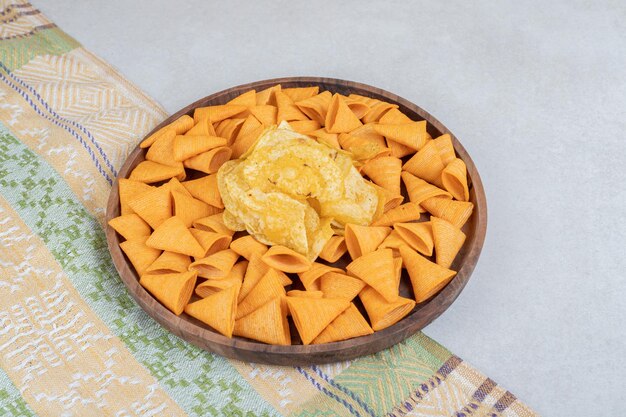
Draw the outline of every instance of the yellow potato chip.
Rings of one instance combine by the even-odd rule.
[[[118,181],[119,196],[120,202],[120,211],[121,215],[125,215],[134,213],[128,202],[138,196],[144,192],[154,189],[154,187],[146,184],[142,182],[130,180],[131,179],[120,178]]]
[[[227,146],[227,140],[221,137],[205,135],[192,136],[182,135],[178,135],[174,138],[173,145],[173,159],[176,161],[183,161],[191,157],[215,148]]]
[[[227,337],[231,338],[232,336],[235,323],[235,317],[237,309],[237,302],[236,304],[238,289],[237,285],[215,293],[207,297],[189,304],[184,309],[185,313],[203,322]]]
[[[343,236],[332,236],[326,244],[318,256],[325,261],[333,263],[339,260],[347,251],[347,247]]]
[[[452,142],[451,138],[449,134],[444,134],[433,140],[439,152],[441,158],[444,165],[447,165],[455,159],[456,157],[455,151]]]
[[[450,270],[428,260],[411,249],[407,247],[401,247],[400,252],[405,266],[408,272],[413,289],[416,302],[419,303],[426,301],[438,292],[449,283],[452,278],[456,275],[455,271]]]
[[[140,148],[148,148],[155,142],[159,139],[165,136],[170,136],[173,138],[176,134],[176,130],[169,125],[168,125],[158,130],[154,133],[145,139],[139,144]]]
[[[308,116],[309,119],[317,121],[323,126],[325,123],[326,116],[332,99],[332,93],[325,91],[321,93],[303,100],[298,101],[295,103],[301,112]]]
[[[340,273],[332,272],[328,272],[319,279],[321,291],[323,292],[325,298],[345,298],[349,300],[354,299],[365,286],[365,282],[358,278]]]
[[[243,123],[245,122],[245,118],[239,118],[235,119],[227,119],[220,122],[215,126],[215,131],[217,136],[225,138],[227,141],[227,145],[229,146],[233,143],[239,132],[242,127]]]
[[[426,131],[426,121],[415,122],[398,124],[378,124],[374,125],[376,132],[395,142],[409,147],[415,150],[419,150],[425,145],[428,135]]]
[[[277,114],[278,110],[277,107],[270,105],[258,105],[249,109],[251,114],[255,116],[259,122],[266,126],[277,124]]]
[[[258,308],[275,298],[279,298],[287,295],[281,282],[281,278],[277,271],[271,268],[258,282],[238,305],[236,318],[238,319],[251,313]]]
[[[223,222],[223,213],[220,213],[200,219],[193,222],[193,227],[197,229],[202,230],[218,233],[231,236],[231,238],[234,233],[234,231],[225,226]]]
[[[276,84],[278,85],[273,86],[261,91],[256,93],[256,105],[271,105],[276,106],[275,92],[281,91],[281,84]]]
[[[326,298],[318,299],[299,297],[287,297],[286,300],[294,322],[302,341],[303,345],[308,345],[338,316],[350,306],[350,302],[346,299],[338,299]]]
[[[149,236],[151,232],[151,228],[141,217],[134,213],[121,216],[111,219],[108,223],[111,227],[125,239],[127,240]]]
[[[426,256],[431,256],[432,254],[434,244],[433,239],[433,234],[430,222],[422,222],[418,223],[394,223],[394,229],[410,247],[418,251]]]
[[[208,120],[212,123],[215,123],[232,117],[247,110],[246,105],[214,105],[216,106],[200,107],[195,109],[193,118],[194,118],[195,123]]]
[[[189,267],[189,269],[198,271],[198,276],[209,279],[217,279],[224,278],[229,274],[233,267],[239,256],[233,251],[229,249],[225,249],[200,259],[196,259]]]
[[[441,176],[444,166],[434,141],[431,141],[413,156],[409,161],[404,164],[403,169],[420,178],[440,187],[442,186]]]
[[[196,240],[198,241],[205,251],[203,257],[205,257],[228,248],[232,240],[231,236],[207,231],[191,228],[190,227],[190,231]]]
[[[325,128],[330,133],[338,133],[349,132],[361,126],[361,122],[348,106],[342,96],[338,94],[334,94],[327,111],[325,121]]]
[[[298,275],[303,285],[307,291],[314,291],[320,289],[318,279],[323,275],[330,272],[340,273],[344,273],[344,271],[338,268],[332,267],[315,261],[307,271],[301,272]]]
[[[275,298],[249,314],[236,320],[233,334],[239,336],[274,345],[291,345],[291,338],[289,326],[287,319],[286,309],[282,307],[281,298]]]
[[[259,137],[263,132],[265,130],[263,126],[261,124],[253,130],[248,132],[243,136],[240,135],[235,141],[232,146],[232,158],[237,159],[246,153],[257,141]]]
[[[395,287],[395,271],[394,267],[393,254],[391,249],[380,249],[362,256],[349,264],[346,268],[348,273],[360,279],[380,293],[387,301],[392,302],[396,300],[399,296],[397,287]]]
[[[163,135],[152,144],[145,155],[146,160],[155,162],[164,165],[178,167],[181,163],[174,159],[174,143],[176,136],[167,135]]]
[[[422,212],[425,211],[421,208],[420,203],[412,202],[401,205],[384,213],[384,214],[372,223],[372,226],[391,226],[395,223],[419,220]]]
[[[467,180],[467,171],[465,163],[460,158],[456,158],[446,166],[442,172],[441,178],[444,188],[456,199],[462,201],[469,201],[469,192]]]
[[[391,155],[398,158],[402,158],[415,152],[416,151],[412,148],[389,139],[387,139],[387,145],[391,150]]]
[[[383,124],[396,124],[409,123],[413,123],[413,120],[412,120],[397,108],[392,108],[383,115],[379,119],[378,123]]]
[[[174,216],[161,223],[147,240],[146,245],[153,248],[170,251],[196,257],[202,257],[204,253],[204,249],[193,236],[181,218]]]
[[[197,155],[185,160],[183,163],[185,167],[210,174],[216,173],[223,164],[230,159],[232,152],[231,148],[227,147],[219,147]]]
[[[134,198],[129,196],[128,204],[130,208],[154,229],[155,229],[173,215],[173,207],[169,187],[162,187],[156,188],[152,187],[150,190],[137,194]]]
[[[148,238],[144,237],[140,238],[135,238],[131,240],[127,240],[121,243],[120,242],[120,247],[124,252],[130,261],[139,276],[143,275],[148,267],[158,258],[162,251],[146,246],[145,242]]]
[[[180,315],[189,301],[193,292],[197,276],[195,272],[191,271],[186,271],[181,273],[146,275],[141,276],[139,283],[167,308],[175,314]]]
[[[363,123],[369,123],[378,122],[384,114],[393,109],[397,109],[398,107],[397,105],[385,102],[379,101],[378,102],[370,106],[370,110],[361,118]]]
[[[219,191],[217,183],[217,175],[213,174],[211,175],[207,175],[195,180],[186,181],[182,183],[185,189],[195,198],[213,207],[223,209],[224,207]]]
[[[373,330],[377,331],[382,330],[396,323],[409,314],[415,306],[415,301],[404,297],[399,297],[393,302],[389,302],[371,287],[366,287],[361,292],[359,296],[367,312]]]
[[[363,226],[351,224],[347,224],[345,227],[345,240],[349,254],[353,260],[374,251],[378,247],[391,231],[390,227]]]
[[[464,243],[467,236],[459,229],[447,221],[433,216],[430,221],[432,228],[436,257],[436,263],[446,268],[450,268],[453,262]]]
[[[194,221],[217,213],[220,210],[199,200],[177,191],[172,192],[174,210],[174,214],[182,220],[186,227],[191,227]]]
[[[237,263],[236,263],[226,277],[217,279],[208,279],[201,283],[196,287],[195,292],[198,296],[204,298],[218,291],[235,286],[242,286],[243,277],[246,271],[248,265],[248,261],[242,261]]]
[[[473,203],[469,202],[449,200],[449,199],[438,197],[434,197],[423,201],[421,204],[430,214],[448,221],[449,222],[459,229],[461,229],[471,215],[474,207]]]
[[[165,274],[186,272],[191,262],[190,256],[167,251],[163,251],[159,257],[146,269],[146,273],[153,274]]]
[[[286,247],[279,245],[274,245],[262,256],[262,260],[268,265],[280,271],[291,273],[303,272],[307,270],[311,267],[311,262],[305,256]]]
[[[278,109],[277,118],[277,122],[279,123],[283,121],[308,120],[307,115],[302,112],[295,104],[291,98],[281,91],[277,91],[275,94]]]
[[[378,192],[379,202],[380,206],[376,216],[374,216],[375,219],[379,217],[385,212],[399,206],[403,202],[404,198],[401,194],[395,194],[384,188],[376,185],[372,183],[376,188]]]
[[[398,158],[391,156],[382,156],[368,161],[362,168],[361,173],[367,175],[372,181],[395,195],[399,195],[401,190],[400,184],[402,168],[402,161]]]
[[[153,183],[169,179],[175,177],[181,180],[185,179],[185,171],[182,163],[176,166],[169,166],[146,160],[141,162],[134,168],[129,177],[130,180],[138,181],[146,183]]]
[[[251,89],[242,94],[226,103],[228,105],[240,105],[248,107],[255,106],[256,104],[256,91],[253,89]]]
[[[298,121],[293,121],[289,122],[292,129],[297,132],[303,134],[310,134],[315,131],[321,128],[321,126],[319,122],[315,120],[302,120]]]
[[[341,149],[338,140],[338,134],[334,133],[329,133],[324,129],[322,128],[309,133],[309,135],[314,137],[319,142],[336,149]]]
[[[322,291],[295,290],[294,290],[287,291],[287,296],[290,297],[296,297],[315,298],[320,299],[318,298],[323,298],[324,294]]]
[[[316,344],[335,342],[372,334],[373,330],[355,305],[352,302],[349,307],[345,310],[330,323],[311,343]]]
[[[282,92],[290,98],[293,102],[297,102],[315,96],[319,93],[319,86],[313,86],[311,87],[287,88],[283,88]]]
[[[267,246],[257,241],[253,236],[249,235],[241,237],[235,240],[231,243],[230,248],[241,256],[249,260],[250,260],[253,254],[255,253],[261,256],[268,250]]]
[[[420,204],[425,200],[434,197],[444,197],[449,199],[453,196],[446,191],[435,186],[407,172],[403,172],[401,176],[406,188],[411,202]]]

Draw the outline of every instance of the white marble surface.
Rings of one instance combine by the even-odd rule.
[[[449,311],[426,329],[426,333],[503,385],[544,416],[620,416],[626,394],[625,342],[626,174],[626,5],[625,1],[450,1],[378,2],[352,1],[266,2],[150,1],[38,0],[33,3],[71,35],[113,65],[172,112],[205,95],[241,83],[280,76],[315,75],[356,80],[387,89],[423,106],[451,129],[468,149],[482,174],[489,203],[488,237],[479,265],[464,292]]]

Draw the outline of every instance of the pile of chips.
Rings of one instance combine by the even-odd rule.
[[[108,223],[125,240],[119,244],[136,271],[141,285],[174,314],[187,314],[228,337],[238,336],[276,345],[328,343],[367,335],[395,324],[446,286],[456,273],[451,267],[466,238],[462,229],[472,213],[465,163],[456,156],[449,134],[432,139],[427,130],[427,121],[413,121],[399,110],[397,105],[354,94],[347,96],[319,91],[318,87],[284,88],[278,85],[259,92],[250,90],[224,105],[196,108],[192,117],[184,115],[147,138],[140,146],[147,149],[145,160],[135,167],[128,178],[119,179],[120,215]],[[217,171],[226,161],[243,156],[265,129],[285,121],[294,130],[330,147],[349,152],[358,171],[378,189],[382,208],[371,225],[348,224],[342,229],[336,229],[315,261],[282,245],[266,246],[247,233],[230,230],[224,223],[224,208],[217,181]],[[398,291],[405,268],[412,288],[412,296],[402,297]]]

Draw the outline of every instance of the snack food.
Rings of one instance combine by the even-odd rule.
[[[449,134],[431,138],[426,121],[409,119],[396,105],[360,95],[345,96],[316,88],[283,88],[278,85],[259,92],[251,90],[223,105],[197,108],[192,116],[183,116],[142,141],[146,159],[131,172],[128,179],[119,179],[120,215],[109,223],[125,241],[120,245],[140,277],[139,283],[175,315],[184,312],[228,337],[237,336],[277,345],[328,343],[371,334],[395,324],[412,312],[416,304],[426,302],[454,278],[453,262],[467,240],[462,229],[474,210],[464,161],[456,156]],[[412,287],[412,293],[398,292],[402,279]],[[290,319],[297,330],[289,331]]]

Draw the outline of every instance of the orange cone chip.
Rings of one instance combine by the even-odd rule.
[[[303,285],[307,291],[312,291],[320,289],[318,279],[325,274],[331,272],[344,274],[344,271],[340,269],[320,263],[314,262],[308,270],[300,273],[298,275]]]
[[[203,248],[205,250],[204,257],[208,256],[220,251],[227,249],[232,240],[231,236],[197,229],[191,228],[190,227],[190,231],[194,237],[200,244]]]
[[[435,186],[407,172],[402,172],[402,179],[405,185],[411,202],[420,203],[432,197],[443,197],[451,199],[453,196],[446,191]]]
[[[469,201],[469,193],[467,181],[467,171],[465,163],[460,158],[456,158],[445,167],[442,173],[442,182],[445,189],[456,199],[462,201]]]
[[[346,224],[345,229],[345,240],[350,257],[354,260],[375,250],[389,234],[391,231],[390,227],[363,226],[352,224]]]
[[[308,345],[338,316],[350,306],[350,302],[346,299],[338,299],[326,298],[318,299],[298,297],[287,297],[287,303],[297,329],[304,345]]]
[[[176,134],[176,130],[169,125],[167,125],[154,133],[148,137],[139,144],[140,148],[147,148],[151,146],[155,142],[159,139],[165,136],[169,136],[174,137]]]
[[[403,169],[420,178],[440,187],[442,186],[441,176],[444,166],[434,141],[432,141],[427,144],[410,159],[403,167]]]
[[[198,179],[183,182],[182,184],[187,191],[195,198],[213,207],[223,209],[224,207],[218,187],[217,182],[217,175],[213,174],[204,176]]]
[[[184,161],[183,163],[185,167],[210,174],[217,172],[223,163],[224,163],[230,159],[232,152],[231,148],[227,147],[219,147],[192,157]]]
[[[352,154],[353,159],[360,161],[371,159],[380,156],[389,156],[391,153],[390,149],[385,146],[384,140],[380,141],[375,139],[371,139],[361,136],[353,136],[346,133],[341,133],[338,138],[339,143],[342,149],[346,150]]]
[[[161,225],[166,220],[172,216],[173,210],[170,192],[168,187],[158,187],[139,194],[135,197],[130,199],[128,203],[132,210],[145,221],[154,229]]]
[[[400,246],[408,246],[408,244],[400,235],[396,230],[393,230],[381,244],[378,249],[382,249],[391,248],[393,251],[394,257],[399,256],[399,252],[398,250]]]
[[[154,189],[154,187],[146,184],[142,182],[130,180],[131,179],[120,178],[118,182],[119,195],[120,203],[120,211],[121,215],[125,215],[135,213],[130,206],[129,201],[137,197],[144,192]]]
[[[182,115],[168,126],[174,129],[174,130],[177,135],[183,134],[192,128],[194,124],[193,120],[190,116],[186,115]]]
[[[251,114],[255,116],[263,125],[268,126],[272,125],[277,124],[277,114],[278,110],[277,107],[269,105],[258,105],[249,109]]]
[[[391,249],[379,249],[355,260],[346,267],[348,273],[362,280],[381,294],[387,301],[392,302],[398,298],[398,290],[395,286],[395,273],[393,257],[393,253]]]
[[[325,298],[345,298],[349,300],[354,299],[365,286],[365,282],[358,278],[346,275],[342,273],[330,272],[323,275],[320,279],[320,286]]]
[[[472,202],[455,201],[439,197],[434,197],[426,200],[421,203],[422,207],[426,209],[430,214],[448,221],[460,230],[471,216],[474,206]]]
[[[384,156],[368,161],[362,168],[361,173],[367,175],[373,182],[394,194],[399,195],[400,193],[400,183],[402,168],[402,161],[398,158],[391,156]]]
[[[164,251],[146,270],[147,273],[152,274],[165,274],[185,272],[187,271],[191,261],[188,255],[179,254],[174,252]]]
[[[160,250],[146,246],[146,237],[136,238],[132,240],[127,240],[121,243],[120,242],[120,247],[124,252],[130,261],[139,276],[143,275],[148,267],[158,258],[161,253]]]
[[[325,123],[326,116],[332,99],[332,95],[328,90],[307,99],[298,101],[295,103],[299,110],[308,116],[309,119],[317,121],[323,126]]]
[[[381,214],[396,207],[400,205],[404,199],[403,195],[395,194],[384,188],[376,185],[372,183],[376,188],[378,192],[379,201],[379,205],[382,205],[379,215],[374,218],[377,218]]]
[[[299,121],[293,121],[289,122],[292,129],[297,132],[303,134],[309,134],[319,129],[320,129],[321,125],[317,121],[313,120],[303,120]]]
[[[242,287],[240,291],[239,296],[238,302],[241,302],[248,294],[257,284],[260,280],[271,268],[261,260],[261,255],[253,253],[249,259],[249,263],[243,281]]]
[[[218,279],[226,277],[230,272],[239,256],[233,251],[229,249],[226,249],[197,260],[190,265],[189,269],[198,271],[198,276],[209,279]]]
[[[414,149],[408,146],[399,143],[389,139],[387,139],[387,144],[391,151],[391,155],[398,158],[403,158],[403,157],[414,153],[415,151]]]
[[[240,105],[248,107],[256,105],[256,91],[253,89],[247,91],[244,93],[226,103],[228,105]]]
[[[275,94],[278,109],[277,118],[277,122],[279,123],[283,121],[308,120],[307,115],[302,112],[295,104],[291,98],[281,91],[277,91]]]
[[[414,251],[407,247],[401,247],[400,252],[405,266],[408,272],[413,289],[416,302],[420,303],[429,299],[443,288],[456,275],[455,271],[450,270],[428,260]]]
[[[281,86],[282,85],[278,84],[261,91],[256,93],[256,105],[271,105],[275,106],[276,104],[275,91],[281,91]]]
[[[434,139],[435,144],[439,152],[441,158],[444,165],[447,165],[454,160],[456,156],[452,142],[449,134],[444,134]]]
[[[196,257],[202,257],[205,251],[194,237],[186,226],[184,221],[176,215],[166,220],[157,227],[146,242],[146,245],[155,248],[183,254]]]
[[[286,311],[282,306],[281,298],[275,298],[249,314],[236,320],[233,335],[244,337],[266,343],[276,345],[291,345],[291,338]]]
[[[194,109],[194,116],[193,116],[195,123],[205,120],[209,120],[212,124],[232,117],[248,109],[243,105],[217,105],[215,106],[202,107]]]
[[[218,279],[209,279],[203,282],[196,287],[195,292],[198,296],[204,298],[223,289],[229,288],[233,286],[237,286],[240,287],[242,283],[244,275],[248,265],[248,261],[241,261],[234,265],[232,269],[226,277]]]
[[[340,259],[347,251],[347,247],[343,236],[332,236],[328,241],[318,256],[325,261],[333,263]]]
[[[294,102],[298,102],[317,95],[319,92],[319,86],[314,86],[312,87],[288,88],[282,89],[282,92],[290,98]]]
[[[232,158],[235,159],[239,158],[249,150],[256,142],[261,134],[264,130],[264,126],[261,125],[241,136],[241,131],[240,134],[232,145]]]
[[[286,295],[285,289],[282,284],[280,275],[276,270],[270,269],[259,281],[239,304],[238,306],[236,319],[238,319],[247,315],[273,299],[282,297]]]
[[[169,188],[170,193],[177,192],[179,192],[189,197],[193,197],[192,196],[177,178],[173,178],[167,183],[162,185],[161,187],[165,188]]]
[[[344,100],[352,112],[354,113],[357,118],[361,119],[364,115],[368,113],[370,109],[370,106],[364,102],[350,97],[343,96]]]
[[[239,289],[236,285],[215,293],[198,301],[188,304],[184,309],[185,313],[203,322],[227,337],[231,338],[232,336],[235,323],[235,317],[237,309],[237,294]]]
[[[372,334],[373,330],[355,305],[352,302],[349,307],[332,321],[312,342],[312,344],[317,344],[335,342],[349,339],[361,336]]]
[[[401,256],[397,256],[399,257],[394,257],[394,268],[395,272],[394,276],[395,280],[395,286],[399,291],[399,286],[401,279],[403,266],[403,262]]]
[[[191,129],[184,134],[184,136],[216,136],[215,132],[213,128],[212,124],[207,121],[201,121],[195,124]]]
[[[150,226],[139,216],[133,213],[121,216],[111,219],[108,223],[111,227],[125,239],[127,240],[149,236],[151,232]]]
[[[378,122],[383,115],[392,109],[397,109],[397,105],[381,101],[377,101],[377,103],[371,105],[370,109],[362,118],[362,123],[369,123]]]
[[[149,148],[145,156],[146,160],[155,162],[163,165],[174,166],[179,166],[179,161],[174,160],[174,141],[176,136],[164,135],[157,139]]]
[[[142,275],[139,281],[139,283],[167,308],[175,314],[180,315],[189,301],[193,292],[197,276],[195,272],[191,271],[186,271],[181,273],[146,275]]]
[[[338,140],[338,134],[333,133],[329,133],[324,129],[319,129],[309,133],[309,135],[315,137],[319,143],[323,143],[330,147],[337,149],[341,149]]]
[[[255,253],[261,256],[268,250],[267,246],[257,241],[252,235],[248,235],[242,237],[235,240],[231,243],[230,248],[244,258],[250,260],[253,254]]]
[[[172,195],[174,204],[174,214],[182,220],[186,227],[190,227],[195,220],[215,214],[219,210],[199,200],[177,191],[175,191],[171,193]]]
[[[254,115],[250,114],[244,121],[235,139],[235,143],[259,128],[262,124]]]
[[[413,121],[396,107],[388,111],[379,119],[378,123],[383,124],[394,124],[413,123]]]
[[[351,100],[361,102],[369,106],[370,108],[378,104],[383,102],[377,99],[353,93],[348,96]],[[399,106],[394,106],[397,107]]]
[[[280,271],[291,273],[297,273],[306,271],[311,267],[311,263],[305,256],[286,247],[279,245],[271,247],[263,256],[262,259],[266,264]]]
[[[391,226],[395,223],[412,221],[415,220],[420,220],[421,212],[425,211],[421,208],[420,203],[410,202],[399,206],[386,212],[371,224],[374,226]]]
[[[184,179],[185,175],[183,164],[180,164],[176,166],[169,166],[147,160],[138,164],[131,173],[129,179],[146,183],[152,183],[170,179],[171,178],[176,177],[179,179]]]
[[[348,106],[341,95],[337,94],[334,94],[331,101],[326,114],[325,123],[326,130],[330,133],[338,133],[349,132],[361,126],[361,122]]]
[[[224,138],[206,135],[198,136],[177,135],[174,139],[173,144],[173,156],[175,161],[184,161],[184,160],[207,151],[219,147],[227,146],[227,140]]]
[[[409,314],[415,306],[415,301],[404,297],[399,297],[393,302],[387,302],[377,291],[370,287],[366,287],[360,292],[359,296],[367,312],[373,330],[377,331],[382,330],[396,323]]]
[[[393,225],[395,230],[409,246],[426,256],[431,256],[432,254],[434,243],[433,238],[433,234],[430,222],[422,222],[418,223],[397,223]]]
[[[215,129],[217,137],[224,137],[227,141],[227,145],[229,146],[233,143],[239,132],[245,120],[244,118],[240,118],[236,119],[227,119],[220,122],[216,125]]]
[[[395,142],[409,147],[415,150],[419,150],[425,145],[428,135],[426,131],[426,121],[397,124],[376,124],[374,127],[378,133]]]
[[[193,227],[197,229],[202,230],[218,233],[231,236],[235,233],[223,224],[223,213],[219,213],[200,219],[193,222]]]
[[[433,216],[430,221],[432,228],[436,257],[436,263],[446,268],[450,268],[456,256],[465,242],[466,236],[462,231],[447,221]]]
[[[287,296],[290,297],[296,297],[315,298],[323,298],[324,294],[322,291],[295,290],[291,290],[287,292]]]

